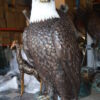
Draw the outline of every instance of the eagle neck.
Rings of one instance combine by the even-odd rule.
[[[48,2],[44,3],[41,3],[40,0],[32,0],[32,6],[30,20],[31,23],[43,21],[50,19],[56,18],[60,18],[60,17],[57,11],[56,12],[55,2],[56,1],[52,0],[51,1],[47,3]]]

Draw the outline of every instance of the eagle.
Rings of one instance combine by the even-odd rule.
[[[46,86],[47,92],[46,94],[49,95],[50,100],[57,100],[57,96],[58,94],[61,98],[61,100],[71,100],[72,98],[76,98],[74,99],[78,100],[78,95],[80,87],[80,73],[81,59],[80,50],[78,46],[78,44],[76,40],[74,26],[69,17],[70,16],[65,16],[67,15],[62,12],[58,13],[55,6],[55,0],[32,0],[32,7],[31,11],[30,22],[31,24],[24,30],[23,35],[23,48],[26,55],[30,63],[32,63],[33,67],[39,75],[39,76],[43,82]]]

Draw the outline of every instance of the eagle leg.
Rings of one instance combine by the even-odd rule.
[[[42,80],[40,80],[40,94],[42,94],[42,84],[43,86]]]
[[[24,89],[24,73],[25,72],[21,71],[21,97],[23,95]]]
[[[49,83],[49,87],[46,83],[45,85],[42,81],[42,90],[41,88],[42,92],[42,93],[43,94],[38,97],[36,98],[39,100],[57,100],[57,94],[54,89],[53,85],[50,85]]]
[[[50,100],[58,100],[58,96],[56,91],[55,90],[53,86],[49,88],[49,94]]]
[[[57,97],[58,97],[54,87],[52,83],[50,83],[48,87],[48,94],[50,98],[50,100],[58,100]]]
[[[12,46],[11,44],[11,48],[12,50],[15,46],[16,48],[16,52],[17,50],[16,55],[19,66],[19,68],[21,76],[21,97],[23,95],[24,89],[24,73],[31,75],[34,75],[39,82],[40,80],[40,94],[42,94],[43,93],[44,95],[44,91],[42,90],[45,86],[45,83],[44,85],[42,81],[39,76],[39,75],[35,69],[34,69],[36,66],[34,64],[32,65],[28,63],[23,59],[21,54],[21,50],[24,50],[22,45],[19,45],[17,41],[13,41]],[[46,98],[48,98],[47,96]]]

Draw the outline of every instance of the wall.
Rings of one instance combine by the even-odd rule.
[[[15,7],[13,7],[10,5],[7,4],[9,3],[5,1],[7,0],[0,0],[0,28],[15,28],[19,29],[24,30],[24,29],[26,26],[26,20],[23,14],[22,15],[22,10],[27,9],[29,12],[29,7],[25,5],[21,6],[23,5],[20,5],[16,4]],[[21,42],[21,38],[22,32],[1,32],[0,30],[0,45],[2,44],[4,45],[13,43],[11,42],[16,39],[17,40],[20,42]]]

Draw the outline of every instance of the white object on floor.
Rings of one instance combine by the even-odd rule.
[[[16,58],[16,52],[14,49],[12,52],[13,57],[10,61],[10,67],[11,67],[9,72],[4,76],[0,76],[0,92],[5,91],[12,89],[18,89],[18,83],[17,76],[19,76],[19,72],[18,65]],[[40,84],[34,76],[32,76],[25,74],[24,78],[25,92],[30,93],[35,93],[40,91]],[[25,60],[28,62],[29,62],[27,57],[24,51],[22,49],[22,52],[21,52],[24,59]]]
[[[6,91],[12,89],[18,89],[18,83],[17,76],[12,77],[14,78],[10,77],[14,74],[10,72],[12,71],[8,72],[5,76],[1,76],[0,79],[0,92]],[[32,76],[25,74],[24,78],[25,92],[28,93],[32,93],[32,94],[36,93],[40,91],[40,84],[34,76]]]
[[[93,40],[89,34],[87,32],[87,66],[91,68],[95,67],[94,66],[94,61],[93,48],[91,48],[91,44],[93,43]]]
[[[23,49],[21,51],[21,55],[24,60],[27,61],[28,61],[28,59]]]
[[[0,92],[12,89],[18,89],[17,78],[18,77],[13,77],[12,79],[7,81],[0,84]]]
[[[22,59],[26,61],[28,64],[32,66],[32,62],[31,64],[29,60],[28,59],[28,58],[23,49],[22,48],[21,53]]]
[[[10,70],[16,73],[19,73],[18,64],[16,58],[16,51],[14,50],[12,50],[12,56],[13,56],[11,60],[10,61],[10,67],[11,69]]]
[[[58,100],[62,100],[61,99],[58,95]]]
[[[0,83],[2,83],[2,81],[4,77],[5,76],[0,76]]]
[[[24,81],[25,79],[25,92],[30,93],[34,93],[32,94],[39,92],[40,90],[40,84],[34,76],[32,76],[25,74]]]

